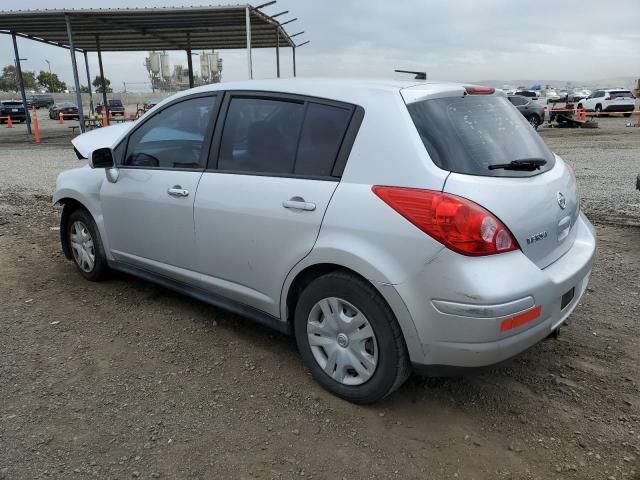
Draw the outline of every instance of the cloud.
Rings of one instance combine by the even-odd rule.
[[[640,0],[618,0],[612,12],[611,4],[597,0],[542,1],[524,4],[507,0],[367,0],[278,0],[278,4],[264,8],[267,13],[290,10],[282,19],[298,17],[298,21],[287,26],[288,32],[306,31],[296,39],[312,41],[298,50],[298,75],[322,77],[324,76],[391,77],[395,67],[427,71],[429,78],[468,81],[483,79],[537,79],[560,78],[580,82],[606,78],[638,75],[640,34],[636,26],[640,11]],[[121,88],[122,82],[143,87],[148,80],[143,64],[146,53],[104,54],[105,72],[116,88]],[[20,39],[21,56],[30,59],[23,64],[26,70],[46,69],[45,58],[52,62],[52,68],[69,83],[72,78],[68,51]],[[246,51],[235,50],[220,52],[224,62],[223,80],[246,79]],[[261,78],[275,77],[275,53],[272,49],[254,51],[254,77]],[[189,5],[193,0],[109,0],[109,8]],[[0,36],[0,57],[10,62],[13,52],[9,37]],[[281,53],[283,76],[291,76],[291,52],[284,48]],[[85,8],[86,0],[58,0],[55,8]],[[3,0],[1,9],[22,9],[24,0]],[[50,8],[50,0],[30,0],[29,8]],[[185,52],[170,52],[171,62],[186,64]],[[97,59],[90,53],[90,67],[94,76],[97,71]]]

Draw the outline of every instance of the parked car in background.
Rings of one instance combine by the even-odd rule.
[[[586,98],[590,95],[591,92],[586,92],[582,90],[576,90],[568,93],[566,101],[571,103],[575,103]]]
[[[548,90],[544,93],[548,103],[553,103],[558,101],[561,99],[561,95],[560,95],[554,90]]]
[[[545,108],[540,104],[531,100],[531,98],[517,95],[515,96],[508,96],[509,101],[514,105],[527,120],[536,131],[538,127],[544,123],[545,115]]]
[[[144,110],[147,111],[154,107],[155,106],[163,100],[155,99],[150,99],[145,102],[143,106]]]
[[[52,105],[49,109],[49,118],[58,120],[61,112],[64,119],[79,119],[79,112],[78,107],[74,104],[70,102],[60,102]]]
[[[55,102],[53,98],[50,94],[35,94],[31,95],[27,95],[27,101],[30,107],[34,107],[37,109],[44,108],[48,108],[52,106]]]
[[[519,89],[521,90],[516,90],[514,94],[516,96],[521,96],[526,97],[534,101],[536,101],[540,99],[539,94],[537,91],[531,90],[525,90]]]
[[[631,91],[627,89],[602,89],[595,91],[586,98],[579,101],[577,107],[590,111],[606,113],[611,112],[623,112],[625,117],[631,116],[631,112],[635,109],[635,97]]]
[[[87,280],[98,281],[112,268],[139,276],[294,335],[302,358],[315,379],[331,393],[356,403],[375,403],[399,387],[411,373],[442,373],[495,364],[520,353],[557,331],[584,296],[596,248],[595,231],[580,209],[575,175],[560,157],[552,153],[503,94],[493,88],[446,83],[339,80],[255,81],[208,85],[178,93],[137,121],[94,130],[72,139],[77,155],[88,159],[89,166],[60,173],[52,201],[63,204],[60,227],[62,250]]]
[[[125,116],[125,108],[121,100],[117,99],[108,99],[107,102],[108,109],[113,116],[118,115]],[[102,115],[104,110],[104,104],[98,104],[95,110],[97,114]]]
[[[0,102],[0,117],[4,117],[0,119],[0,123],[5,123],[9,120],[5,117],[11,117],[12,122],[22,122],[26,121],[26,114],[23,102],[20,100],[4,100]]]

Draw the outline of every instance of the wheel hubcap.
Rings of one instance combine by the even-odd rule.
[[[81,270],[88,273],[93,270],[95,263],[95,251],[93,239],[86,225],[80,221],[75,221],[72,225],[70,233],[70,241],[74,260]]]
[[[340,383],[353,386],[363,384],[371,378],[377,367],[379,355],[376,337],[372,327],[366,317],[352,304],[342,299],[335,297],[321,299],[311,310],[307,324],[307,332],[309,344],[312,353],[316,361],[326,374]]]

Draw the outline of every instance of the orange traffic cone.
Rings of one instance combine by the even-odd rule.
[[[8,116],[7,128],[13,128],[13,125],[12,121],[11,116]]]
[[[102,125],[103,127],[107,127],[108,126],[107,117],[104,115],[102,115]]]
[[[36,144],[40,144],[40,137],[38,120],[37,113],[35,107],[33,109],[33,115],[32,119],[34,130],[34,139]]]
[[[59,124],[64,124],[64,118],[63,120],[64,115],[61,111],[59,114]]]
[[[578,109],[577,113],[577,117],[576,117],[578,121],[585,121],[586,119],[586,111],[583,109]]]

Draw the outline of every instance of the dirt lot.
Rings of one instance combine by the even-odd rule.
[[[576,169],[585,211],[595,221],[600,243],[596,265],[587,294],[557,341],[542,342],[502,368],[472,378],[412,379],[393,396],[372,407],[356,407],[321,391],[303,368],[293,340],[235,316],[122,274],[100,284],[85,282],[60,252],[57,227],[60,212],[48,204],[57,171],[77,165],[66,139],[58,137],[39,147],[0,134],[0,318],[3,331],[0,354],[0,479],[250,478],[405,479],[640,479],[640,325],[638,318],[640,299],[640,192],[634,192],[631,174],[640,173],[640,129],[625,129],[621,119],[604,119],[600,130],[542,130],[543,138]]]

